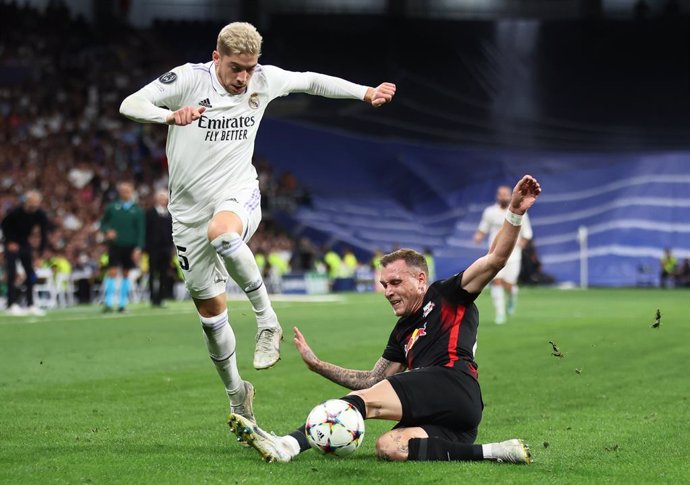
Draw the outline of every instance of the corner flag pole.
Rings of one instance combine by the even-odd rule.
[[[580,252],[579,256],[580,262],[580,289],[588,289],[588,230],[586,226],[580,226],[578,229],[578,234],[577,236],[580,247]]]

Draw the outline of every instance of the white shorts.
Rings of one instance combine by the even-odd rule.
[[[223,261],[209,241],[207,233],[209,220],[202,221],[196,224],[185,224],[173,220],[173,240],[177,251],[179,263],[183,273],[187,289],[192,297],[196,299],[209,299],[226,292],[226,284],[229,276]],[[239,190],[216,205],[214,209],[214,215],[222,211],[231,211],[240,217],[243,227],[242,239],[246,242],[251,238],[257,229],[261,220],[260,193],[258,187],[254,186]]]
[[[520,273],[521,265],[521,258],[510,257],[505,267],[498,272],[494,279],[501,279],[508,283],[513,285],[517,284],[518,278]]]

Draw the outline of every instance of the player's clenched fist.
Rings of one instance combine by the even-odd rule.
[[[525,213],[535,202],[541,191],[541,186],[535,178],[529,175],[525,175],[516,185],[513,191],[510,207],[510,211],[516,214],[521,215]]]
[[[184,126],[189,124],[199,119],[204,112],[206,108],[204,107],[200,107],[186,106],[172,113],[168,116],[166,120],[167,124],[175,125],[180,126]]]
[[[366,93],[365,100],[375,107],[379,107],[386,103],[391,102],[396,92],[396,84],[385,82],[374,88],[369,88]]]

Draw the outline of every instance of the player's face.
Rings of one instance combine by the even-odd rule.
[[[126,201],[128,201],[132,199],[134,190],[132,185],[128,183],[121,183],[118,187],[118,192],[121,200]]]
[[[496,195],[496,200],[498,204],[499,204],[501,208],[507,208],[511,200],[512,193],[510,188],[506,186],[502,186],[498,188]]]
[[[224,55],[215,50],[213,53],[213,61],[215,65],[218,79],[228,93],[236,95],[245,92],[250,79],[258,62],[258,56],[250,54],[240,54]]]
[[[166,207],[168,203],[168,196],[164,193],[158,193],[156,196],[156,204],[162,207]]]
[[[380,281],[385,291],[385,295],[391,305],[396,316],[402,317],[410,315],[416,311],[421,306],[426,290],[426,274],[411,267],[403,260],[398,260],[388,264],[386,267],[382,268],[381,279]]]
[[[41,196],[36,193],[32,192],[27,194],[25,199],[24,206],[25,210],[30,213],[36,212],[40,206],[41,200]]]

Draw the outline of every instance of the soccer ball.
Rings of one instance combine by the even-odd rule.
[[[308,415],[305,426],[306,436],[311,446],[316,450],[327,455],[343,457],[352,454],[362,443],[365,430],[363,418],[358,410],[351,404],[345,401],[337,399],[332,399],[317,405]]]

